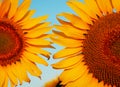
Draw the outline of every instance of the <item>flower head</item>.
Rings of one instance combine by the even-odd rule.
[[[84,3],[81,2],[77,0],[70,0],[66,3],[78,14],[76,15],[69,13],[62,13],[57,15],[59,16],[63,16],[69,21],[65,21],[57,17],[58,21],[62,24],[60,25],[55,25],[56,29],[60,30],[58,31],[53,31],[55,36],[51,38],[54,42],[59,44],[63,46],[65,46],[66,47],[55,54],[54,53],[54,58],[63,58],[63,60],[57,63],[52,65],[55,68],[60,69],[64,69],[63,73],[61,74],[59,78],[60,78],[61,84],[65,85],[65,87],[120,87],[120,1],[118,0],[84,0]]]
[[[48,38],[49,35],[47,34],[43,34],[45,33],[51,29],[51,27],[47,26],[50,24],[47,22],[43,22],[47,17],[48,16],[43,16],[36,18],[31,18],[32,16],[35,12],[35,10],[28,10],[31,0],[24,0],[20,6],[18,6],[19,0],[2,0],[0,3],[0,87],[7,87],[8,85],[8,83],[9,79],[12,87],[13,87],[18,84],[18,80],[19,81],[21,85],[23,81],[30,82],[30,80],[27,74],[27,72],[34,76],[38,76],[38,78],[41,74],[41,70],[36,66],[36,63],[47,65],[47,63],[45,60],[38,56],[38,54],[44,55],[45,56],[49,58],[50,53],[41,48],[50,47],[51,42],[50,42],[44,39],[47,38]]]

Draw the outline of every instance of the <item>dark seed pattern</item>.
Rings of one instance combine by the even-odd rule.
[[[89,73],[93,73],[93,76],[98,79],[99,82],[104,81],[105,84],[114,85],[117,87],[120,87],[120,13],[112,13],[114,14],[109,14],[100,18],[99,19],[95,21],[93,25],[90,25],[90,31],[89,29],[87,36],[86,34],[86,38],[83,43],[83,47],[84,61],[86,65],[87,65],[89,69]]]

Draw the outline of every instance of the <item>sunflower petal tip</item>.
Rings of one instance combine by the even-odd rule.
[[[53,55],[54,60],[55,59],[58,58],[57,55]]]
[[[62,13],[57,14],[57,18],[59,16],[64,16],[62,15],[66,12],[62,12]]]
[[[56,67],[56,64],[54,64],[50,65],[54,68]]]

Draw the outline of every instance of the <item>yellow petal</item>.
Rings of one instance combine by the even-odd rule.
[[[9,79],[8,76],[5,76],[5,78],[3,86],[0,87],[8,87],[8,83]]]
[[[0,7],[0,17],[1,19],[4,15],[5,17],[5,15],[8,11],[10,6],[10,0],[3,0],[3,1]]]
[[[16,62],[16,64],[12,64],[11,67],[12,72],[13,72],[15,76],[16,74],[16,76],[19,80],[21,85],[23,82],[24,81],[29,82],[30,81],[25,70],[24,71],[23,67],[20,62]],[[22,73],[21,74],[21,72],[22,72]]]
[[[81,60],[73,65],[68,67],[67,66],[63,68],[67,70],[72,69],[75,67],[79,66],[81,62],[83,59],[81,57]]]
[[[16,85],[18,84],[18,82],[17,78],[13,73],[11,70],[11,66],[9,65],[8,65],[3,69],[5,69],[10,79],[10,82],[11,80],[13,84]]]
[[[84,12],[75,5],[73,3],[69,2],[67,2],[67,5],[71,7],[78,15],[82,20],[89,24],[93,24],[92,21],[92,19]]]
[[[59,82],[58,78],[56,78],[52,80],[47,82],[48,83],[45,83],[44,87],[56,87],[56,86]]]
[[[18,8],[15,14],[14,13],[15,17],[14,15],[14,21],[16,22],[23,18],[27,12],[31,2],[31,0],[24,0],[20,6]]]
[[[59,22],[60,23],[63,25],[71,25],[71,23],[66,21],[67,20],[60,19],[59,16],[61,15],[58,14],[56,18]]]
[[[88,9],[91,9],[93,13],[101,17],[102,15],[102,14],[99,9],[95,0],[85,0],[85,4],[89,7],[91,7]]]
[[[27,29],[31,28],[35,26],[41,22],[47,19],[49,17],[46,15],[44,16],[42,16],[35,18],[30,19],[22,23],[21,22],[22,28],[23,29]]]
[[[61,58],[74,55],[78,53],[78,52],[81,53],[82,48],[80,47],[76,48],[65,48],[61,50],[54,54],[53,58]]]
[[[43,64],[47,66],[48,65],[46,61],[42,58],[39,56],[35,54],[30,53],[26,51],[24,51],[23,56],[24,57],[32,62],[36,62],[40,64]]]
[[[6,74],[3,68],[2,67],[1,65],[0,67],[0,87],[2,87],[4,85],[5,77],[6,79]]]
[[[10,82],[10,87],[15,87],[14,83],[11,81]]]
[[[67,70],[66,70],[63,72],[62,73],[60,76],[60,81],[62,81],[61,84],[67,84],[67,83],[75,80],[79,78],[83,75],[84,75],[84,74],[87,70],[87,68],[82,61],[79,66],[74,67],[73,69]],[[80,87],[81,87],[81,86],[80,85]]]
[[[104,15],[105,14],[107,13],[105,5],[105,3],[103,3],[103,0],[96,0],[96,1],[98,5],[98,6]]]
[[[24,67],[30,74],[34,76],[38,76],[39,77],[42,73],[40,69],[39,69],[35,63],[31,62],[24,58],[21,58],[21,62]]]
[[[75,38],[80,39],[85,39],[85,35],[83,34],[87,34],[87,31],[83,30],[80,30],[72,26],[68,25],[63,26],[55,25],[56,29],[60,30],[65,33],[65,35]]]
[[[20,66],[19,70],[23,72],[22,73],[21,76],[22,74],[22,79],[27,82],[30,82],[30,80],[27,74],[27,73],[26,69],[25,69],[23,64],[21,63],[19,63],[19,68]]]
[[[45,27],[43,28],[39,28],[28,31],[26,35],[24,36],[27,37],[33,38],[38,37],[52,29],[52,27]]]
[[[93,75],[92,74],[88,74],[88,71],[86,71],[86,73],[85,71],[83,75],[81,75],[81,77],[73,82],[69,82],[66,86],[67,87],[75,87],[73,86],[78,87],[86,87],[89,83],[91,80]],[[81,69],[81,71],[82,71],[82,70]],[[79,70],[79,72],[80,72],[80,71]]]
[[[47,40],[39,38],[36,39],[27,39],[26,42],[33,45],[50,45],[52,43]]]
[[[8,16],[9,19],[13,17],[17,9],[19,0],[10,0],[11,4],[9,11]]]
[[[84,29],[89,30],[89,28],[88,24],[81,20],[78,16],[68,13],[60,13],[62,14],[58,14],[58,16],[63,16],[69,20],[70,22],[71,23],[75,26],[81,29]]]
[[[100,83],[99,81],[98,87],[104,87],[104,82],[102,80]]]
[[[113,7],[115,8],[118,13],[120,10],[120,0],[112,0]]]
[[[92,12],[90,8],[89,10],[90,7],[89,7],[85,4],[79,1],[74,1],[76,0],[72,1],[69,1],[77,7],[88,15],[92,18],[94,19],[98,19],[95,13]]]
[[[12,64],[11,67],[11,69],[14,74],[18,79],[20,82],[21,85],[23,81],[21,77],[21,71],[19,70],[20,66],[19,68],[17,64]]]
[[[106,6],[106,11],[109,13],[113,13],[112,5],[111,4],[111,0],[103,0],[103,4],[104,2]]]
[[[92,79],[88,84],[86,87],[98,87],[98,80],[94,78],[92,78]]]
[[[50,22],[42,22],[44,23],[40,23],[35,26],[31,28],[24,29],[22,30],[26,30],[26,31],[34,29],[34,30],[47,27],[50,25]]]
[[[33,14],[37,11],[33,10],[29,10],[25,15],[18,23],[19,24],[25,23],[29,18],[33,16]]]
[[[76,56],[64,59],[57,63],[52,65],[54,68],[59,68],[60,69],[64,68],[64,69],[70,66],[72,66],[77,63],[83,60],[83,55],[79,55],[77,56]]]
[[[25,48],[27,49],[26,50],[30,52],[35,54],[39,54],[43,55],[48,58],[50,58],[50,53],[48,51],[38,48],[40,47],[29,46]]]
[[[60,45],[68,47],[79,47],[83,45],[82,42],[82,40],[77,40],[65,37],[59,36],[55,36],[57,37],[51,37],[51,38],[53,41],[54,42]]]

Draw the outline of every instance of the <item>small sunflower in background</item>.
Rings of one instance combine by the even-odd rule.
[[[49,58],[50,53],[42,49],[43,48],[50,47],[51,42],[47,41],[48,40],[44,39],[49,37],[49,35],[44,33],[48,32],[51,28],[49,25],[51,23],[46,22],[42,22],[46,19],[47,19],[47,16],[42,16],[35,18],[31,18],[35,12],[35,10],[28,10],[31,0],[24,0],[18,7],[19,0],[2,0],[0,3],[0,87],[7,87],[8,85],[9,80],[11,84],[11,87],[13,87],[18,84],[18,80],[21,85],[24,82],[22,81],[29,82],[30,82],[30,78],[28,77],[27,73],[29,73],[34,76],[40,77],[41,73],[41,70],[37,67],[36,63],[42,64],[44,65],[48,65],[46,61],[37,54],[40,54]]]
[[[58,14],[57,18],[61,25],[55,25],[55,28],[60,31],[53,31],[53,37],[50,38],[56,43],[61,45],[65,47],[65,48],[61,50],[54,54],[55,59],[59,58],[63,58],[64,59],[57,63],[52,65],[54,68],[59,69],[65,69],[59,77],[61,84],[65,86],[66,87],[120,87],[120,0],[84,0],[84,2],[83,3],[77,0],[68,0],[67,5],[73,9],[77,14],[65,13]],[[61,16],[66,18],[66,20],[64,20],[60,18]]]
[[[44,86],[45,87],[65,87],[61,85],[59,79],[60,78],[56,78],[52,80],[47,82]]]

